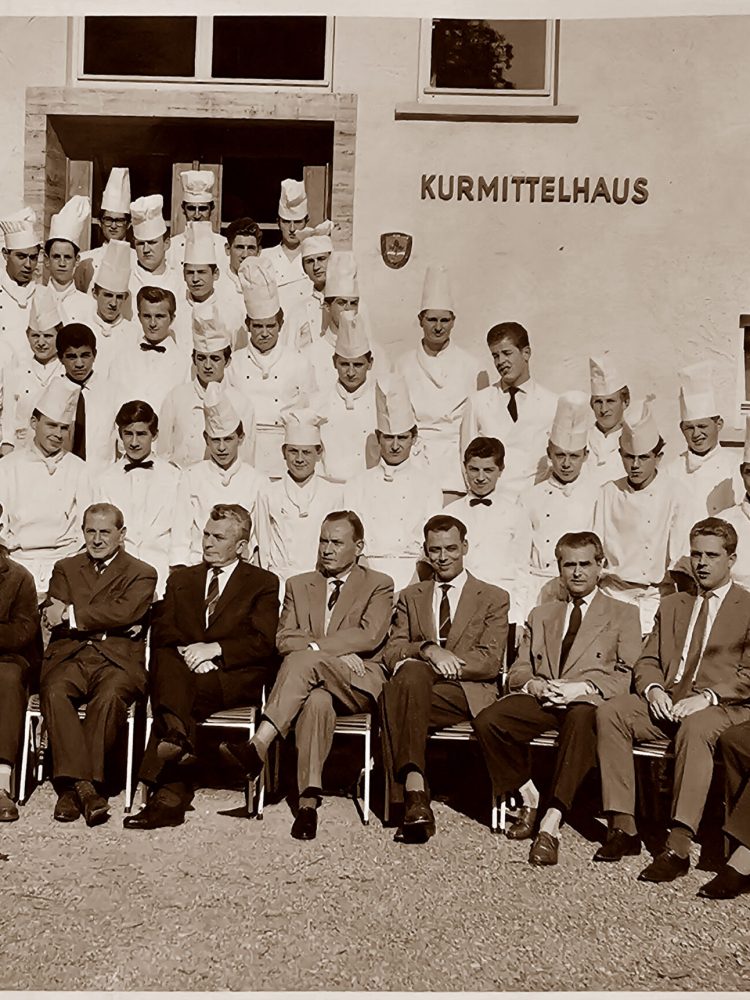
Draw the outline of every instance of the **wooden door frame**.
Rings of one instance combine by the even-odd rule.
[[[123,84],[122,89],[83,87],[42,88],[30,87],[26,89],[24,182],[25,203],[36,210],[39,219],[43,219],[45,239],[51,217],[62,205],[59,180],[48,166],[60,159],[63,151],[49,116],[160,117],[287,121],[324,121],[333,123],[331,202],[332,238],[337,249],[351,249],[353,237],[354,180],[356,146],[357,96],[352,94],[296,94],[238,90],[206,91],[191,87],[151,89],[130,88]]]

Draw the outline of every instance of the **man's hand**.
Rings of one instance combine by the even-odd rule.
[[[432,668],[434,672],[448,679],[455,680],[461,677],[465,662],[454,654],[435,643],[425,648],[422,654],[423,658]]]
[[[554,680],[549,682],[545,699],[545,703],[553,707],[559,707],[566,706],[574,701],[583,697],[590,693],[590,688],[587,682],[583,681],[566,681]]]
[[[47,602],[43,610],[42,615],[44,623],[50,630],[68,619],[68,605],[56,598],[50,597]]]
[[[358,654],[352,653],[339,655],[339,658],[350,670],[358,676],[364,676],[366,671],[364,662]]]
[[[214,671],[219,669],[218,665],[211,661],[205,661],[202,663],[198,664],[198,666],[194,668],[193,672],[197,674],[203,674]]]
[[[708,694],[701,693],[688,696],[678,701],[674,706],[672,714],[672,718],[676,721],[682,720],[688,716],[706,708],[710,706],[712,702]]]
[[[533,678],[525,685],[526,692],[538,700],[541,701],[547,697],[547,693],[549,689],[549,680],[542,678]]]
[[[673,704],[670,695],[660,687],[653,687],[649,691],[646,697],[650,707],[651,713],[655,720],[673,721],[674,717],[673,712]]]
[[[208,661],[212,661],[216,657],[221,655],[221,647],[219,643],[212,643],[199,642],[184,646],[178,646],[178,651],[182,656],[186,664],[191,671],[203,673],[215,668],[216,664],[211,664],[207,670],[198,671],[197,668]]]

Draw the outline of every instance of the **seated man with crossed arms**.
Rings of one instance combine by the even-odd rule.
[[[285,738],[295,723],[298,764],[299,809],[290,833],[295,839],[314,840],[317,830],[317,812],[322,786],[322,769],[331,748],[336,715],[371,711],[385,679],[381,664],[371,659],[385,640],[392,613],[393,581],[386,575],[357,564],[364,545],[364,530],[359,517],[351,511],[334,511],[324,519],[320,534],[317,570],[291,577],[287,582],[276,645],[284,660],[264,710],[263,719],[253,739],[245,744],[221,744],[222,753],[231,764],[240,765],[250,781],[259,776],[270,746],[277,736]]]

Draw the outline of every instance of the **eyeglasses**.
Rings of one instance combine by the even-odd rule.
[[[105,215],[101,215],[100,220],[101,224],[113,227],[127,224],[128,220],[127,216],[119,217],[114,217]]]

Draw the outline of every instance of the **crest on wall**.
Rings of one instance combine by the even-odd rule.
[[[383,233],[380,238],[381,255],[384,262],[389,268],[398,269],[406,265],[411,255],[413,239],[411,235],[399,232]]]

